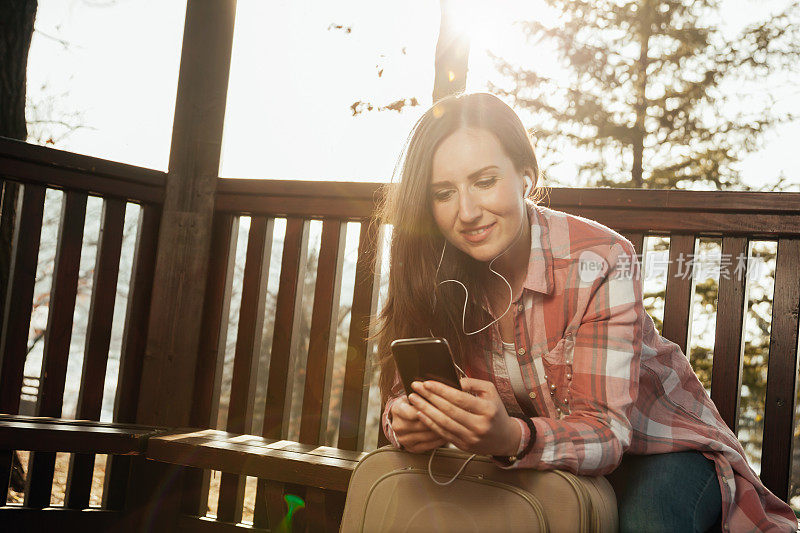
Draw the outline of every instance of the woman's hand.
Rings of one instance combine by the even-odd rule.
[[[476,454],[509,456],[516,454],[521,436],[519,424],[509,417],[496,389],[492,382],[471,378],[461,378],[462,392],[437,381],[413,382],[412,387],[416,393],[409,396],[409,401],[420,413],[419,418],[424,424],[442,438],[454,444],[461,450]]]
[[[406,397],[402,396],[392,404],[390,411],[391,415],[391,426],[399,443],[407,450],[414,453],[423,453],[448,443],[418,419],[418,409],[410,405]]]

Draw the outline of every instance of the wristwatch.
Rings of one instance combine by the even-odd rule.
[[[536,429],[531,418],[517,415],[510,415],[510,416],[521,419],[528,426],[530,433],[530,437],[527,444],[523,450],[516,455],[506,456],[498,456],[496,455],[490,456],[503,466],[511,466],[530,452],[534,444],[536,435]]]

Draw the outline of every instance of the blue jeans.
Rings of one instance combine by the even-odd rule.
[[[721,512],[721,494],[714,463],[695,450],[646,456],[625,454],[619,467],[607,477],[615,491],[618,502],[620,532],[705,532],[712,528],[718,531]]]

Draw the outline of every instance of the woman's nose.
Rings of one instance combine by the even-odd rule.
[[[473,196],[472,192],[467,190],[459,193],[459,217],[463,223],[472,222],[478,219],[481,214],[481,209],[479,204]]]

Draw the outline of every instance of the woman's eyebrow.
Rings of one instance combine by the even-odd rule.
[[[471,173],[467,176],[467,180],[472,180],[478,177],[488,170],[493,169],[499,169],[498,165],[488,165]],[[439,188],[453,185],[450,180],[443,180],[430,183],[432,188]]]

